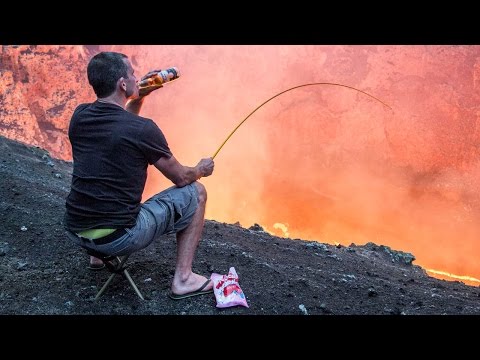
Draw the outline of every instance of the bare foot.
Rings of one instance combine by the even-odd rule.
[[[198,274],[192,273],[185,281],[181,281],[174,278],[171,289],[173,294],[181,295],[196,291],[208,280],[207,278]],[[211,280],[210,283],[201,290],[204,291],[211,290],[213,287],[213,283]]]

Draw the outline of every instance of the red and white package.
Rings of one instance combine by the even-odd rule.
[[[234,267],[230,267],[228,275],[223,275],[212,273],[211,278],[213,284],[213,288],[217,304],[216,307],[219,308],[223,308],[235,306],[240,305],[248,308],[249,307],[247,303],[246,298],[242,290],[239,285],[238,280],[238,276],[236,272]]]

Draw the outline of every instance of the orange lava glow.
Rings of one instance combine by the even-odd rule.
[[[240,222],[245,228],[257,223],[273,234],[344,245],[372,242],[415,254],[416,264],[428,269],[431,275],[464,280],[480,278],[480,146],[480,46],[189,46],[100,46],[101,50],[121,51],[129,55],[138,77],[153,69],[177,67],[182,75],[177,81],[166,85],[146,99],[141,115],[154,119],[163,131],[175,156],[186,165],[194,166],[200,158],[212,156],[234,127],[262,102],[287,88],[311,82],[335,82],[360,89],[393,106],[391,111],[369,97],[346,88],[323,86],[306,87],[283,94],[260,109],[242,125],[216,156],[214,175],[201,180],[208,192],[206,218],[228,223]],[[171,185],[154,167],[150,167],[144,199]]]
[[[144,115],[153,117],[164,131],[175,155],[185,164],[194,165],[200,157],[212,156],[230,131],[258,105],[273,95],[290,87],[311,82],[335,82],[355,87],[376,96],[393,107],[393,112],[368,97],[348,89],[325,86],[301,88],[280,96],[260,109],[242,125],[217,155],[214,175],[202,180],[208,191],[207,218],[229,223],[240,222],[245,228],[257,223],[273,234],[343,245],[362,244],[370,241],[414,254],[418,265],[450,273],[480,278],[480,229],[479,160],[480,120],[480,47],[420,46],[156,46],[136,48],[118,47],[122,51],[134,55],[141,74],[152,68],[176,66],[182,71],[182,78],[153,95],[145,104]],[[145,197],[151,196],[169,183],[151,170]]]
[[[475,278],[468,276],[463,276],[447,273],[448,272],[439,271],[431,269],[426,269],[426,271],[432,275],[442,279],[449,280],[459,280],[467,284],[477,286],[480,284],[480,279]]]

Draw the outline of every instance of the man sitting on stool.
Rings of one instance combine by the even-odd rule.
[[[130,254],[146,247],[162,234],[176,233],[177,245],[177,257],[170,297],[177,299],[212,292],[213,285],[209,279],[192,271],[192,263],[202,234],[207,193],[204,186],[197,181],[202,177],[210,176],[214,168],[213,158],[202,158],[195,167],[181,165],[173,155],[161,130],[152,120],[138,115],[146,96],[163,85],[140,90],[131,63],[126,55],[114,52],[100,52],[91,59],[87,68],[88,80],[98,98],[95,102],[79,105],[73,113],[68,132],[73,154],[73,169],[71,190],[66,200],[65,226],[68,238],[83,247],[107,255],[118,256]],[[153,196],[142,204],[141,199],[147,176],[147,167],[152,164],[175,185]],[[145,75],[142,80],[152,76],[160,70],[154,70]]]

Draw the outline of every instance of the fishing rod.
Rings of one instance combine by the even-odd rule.
[[[226,143],[230,138],[243,123],[254,113],[260,108],[267,103],[273,99],[287,92],[298,88],[315,85],[330,85],[343,87],[351,89],[364,94],[378,101],[386,107],[393,110],[390,106],[381,100],[363,91],[350,86],[336,83],[324,82],[316,82],[314,83],[309,83],[296,86],[283,91],[273,96],[261,104],[252,111],[246,118],[241,121],[227,137],[216,151],[212,157],[213,160],[219,152]]]

